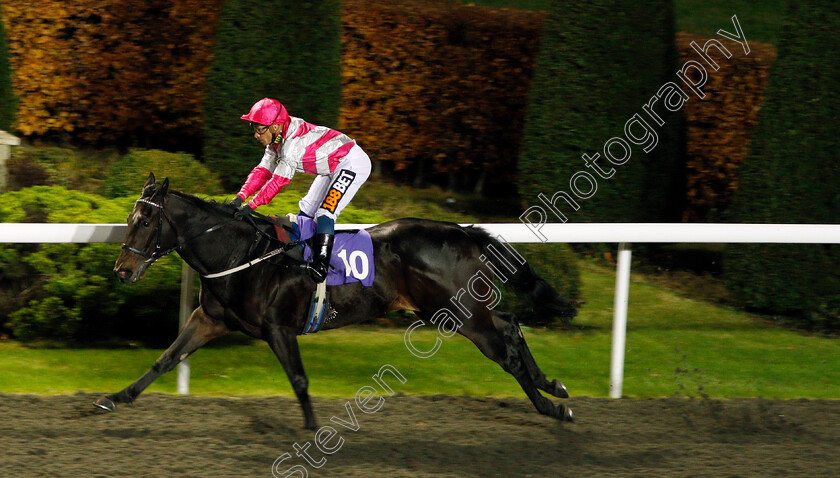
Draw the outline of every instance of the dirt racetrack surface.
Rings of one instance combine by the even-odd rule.
[[[315,446],[315,432],[303,429],[302,415],[296,400],[284,398],[209,398],[147,394],[111,413],[94,409],[91,404],[100,395],[78,394],[69,396],[0,395],[2,419],[0,477],[62,476],[85,477],[149,476],[158,477],[272,477],[272,464],[287,452],[289,456],[274,467],[275,476],[502,477],[551,476],[838,476],[840,468],[840,401],[812,400],[717,400],[674,398],[649,400],[568,399],[578,421],[564,424],[538,414],[527,401],[440,396],[425,397],[387,396],[378,412],[363,414],[352,400],[313,400],[321,431],[319,444],[332,454],[325,454]],[[296,448],[304,449],[313,465],[296,455]]]

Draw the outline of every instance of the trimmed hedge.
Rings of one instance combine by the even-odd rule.
[[[739,188],[735,196],[731,218],[732,222],[789,223],[840,223],[840,166],[837,160],[837,126],[840,115],[840,62],[835,58],[840,46],[840,5],[811,0],[791,3],[780,38],[777,59],[772,67],[764,104],[760,112],[748,153],[739,173]],[[787,314],[797,317],[806,326],[819,324],[834,328],[840,327],[840,245],[732,245],[726,249],[724,270],[728,286],[747,308],[774,314]]]
[[[90,143],[114,144],[125,141],[165,145],[182,151],[196,141],[201,129],[200,105],[220,0],[43,0],[35,3],[25,0],[4,0],[1,4],[14,73],[13,82],[15,91],[19,96],[15,127],[21,134],[75,139]]]
[[[0,10],[0,130],[9,131],[14,118],[15,107],[11,81],[11,70],[9,60],[9,54],[4,25],[2,10]]]
[[[729,59],[720,58],[718,71],[709,71],[708,81],[702,89],[709,96],[701,101],[689,101],[684,107],[686,118],[686,206],[682,220],[693,222],[720,222],[725,216],[737,187],[737,177],[738,169],[746,156],[751,134],[764,97],[769,68],[776,56],[775,49],[769,45],[749,40],[750,53],[746,55],[741,47],[728,48],[733,56]],[[697,54],[689,45],[693,41],[702,46],[709,37],[679,33],[677,39],[682,61],[697,60]]]
[[[519,191],[526,206],[541,205],[537,195],[542,192],[549,200],[558,190],[571,194],[570,181],[578,171],[591,174],[598,184],[589,199],[576,199],[580,207],[576,212],[561,198],[555,204],[570,220],[577,222],[659,222],[679,219],[684,180],[681,166],[684,122],[682,112],[662,114],[665,125],[659,128],[641,108],[668,81],[678,81],[675,73],[678,69],[674,26],[673,1],[653,0],[622,2],[615,0],[599,0],[591,2],[555,1],[549,11],[543,31],[543,40],[532,86],[519,162]],[[658,145],[648,153],[631,143],[631,157],[625,164],[613,167],[605,157],[604,146],[612,137],[625,137],[624,126],[636,113],[647,121],[658,135]],[[608,175],[612,167],[615,171],[611,179],[605,179],[586,167],[581,157],[584,153],[601,155],[597,163]],[[583,193],[590,192],[591,186],[579,179],[578,190]],[[621,156],[621,147],[613,146],[614,156]],[[560,220],[548,212],[550,221]]]
[[[345,0],[343,4],[343,96],[340,126],[357,139],[376,162],[413,179],[421,186],[425,175],[437,175],[438,182],[454,189],[482,189],[484,176],[493,184],[492,197],[510,193],[514,179],[529,85],[538,49],[544,14],[459,5],[441,0]]]
[[[110,167],[102,188],[102,194],[107,197],[118,197],[140,195],[150,171],[160,178],[169,177],[171,182],[177,184],[178,189],[194,194],[220,194],[224,192],[219,181],[206,166],[197,161],[190,155],[183,153],[170,153],[158,150],[144,150],[139,149],[131,151]]]
[[[241,185],[250,170],[260,161],[263,149],[255,139],[249,125],[240,119],[256,101],[264,97],[272,97],[282,102],[290,114],[315,124],[336,127],[341,93],[340,66],[340,8],[338,0],[286,2],[280,7],[255,0],[225,0],[222,6],[203,107],[204,127],[203,159],[221,179],[226,188],[233,189]]]

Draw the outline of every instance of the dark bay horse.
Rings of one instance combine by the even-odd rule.
[[[234,208],[168,189],[168,178],[158,185],[152,173],[129,218],[125,243],[113,271],[123,283],[133,283],[143,278],[148,266],[169,252],[177,251],[184,261],[201,275],[200,306],[194,310],[179,336],[146,373],[122,391],[99,399],[95,405],[113,411],[117,403],[130,403],[155,380],[210,340],[236,330],[267,342],[283,366],[302,407],[307,429],[317,428],[308,392],[308,384],[296,339],[304,324],[314,284],[299,262],[285,253],[230,275],[216,278],[204,277],[233,268],[278,248],[277,244],[258,233],[273,234],[273,225],[233,220]],[[331,305],[336,313],[322,328],[329,329],[380,317],[389,310],[413,309],[420,320],[429,321],[438,310],[454,308],[450,299],[458,294],[463,309],[470,312],[456,331],[471,340],[484,354],[514,376],[540,413],[571,422],[572,411],[562,404],[555,405],[539,393],[539,389],[559,398],[569,397],[564,385],[556,380],[549,381],[535,363],[513,314],[495,311],[469,294],[458,293],[479,269],[492,278],[511,264],[519,265],[505,283],[547,315],[570,319],[576,314],[576,305],[562,298],[548,283],[536,275],[531,267],[483,229],[442,222],[417,219],[400,219],[368,228],[374,247],[375,281],[369,288],[356,283],[329,287]]]

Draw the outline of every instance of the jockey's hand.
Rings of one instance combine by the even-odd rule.
[[[236,209],[238,209],[242,206],[243,200],[238,194],[234,196],[234,198],[230,201],[229,205]]]
[[[234,214],[234,218],[237,220],[243,220],[244,218],[252,216],[254,211],[248,204],[245,204],[240,207],[237,210]]]

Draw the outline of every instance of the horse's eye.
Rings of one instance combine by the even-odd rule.
[[[148,221],[144,220],[142,221],[142,225],[144,228],[148,228],[150,224],[149,223]]]

